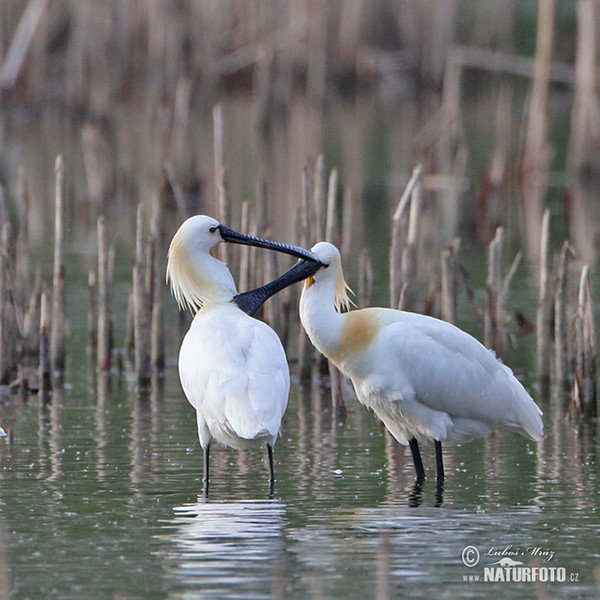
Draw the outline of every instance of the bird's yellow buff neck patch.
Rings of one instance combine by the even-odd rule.
[[[310,276],[305,281],[305,289],[308,290],[315,282],[315,281],[314,277]]]
[[[337,367],[346,360],[366,349],[376,336],[379,330],[379,323],[377,317],[373,311],[366,309],[347,312],[343,316],[343,323],[337,351],[326,355]]]

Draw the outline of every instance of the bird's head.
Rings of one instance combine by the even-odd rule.
[[[167,267],[167,280],[171,285],[173,293],[180,307],[190,309],[193,313],[209,301],[217,301],[230,302],[237,293],[236,287],[230,272],[224,264],[211,255],[211,250],[220,242],[234,243],[271,249],[298,257],[313,263],[319,262],[315,256],[306,250],[298,247],[239,233],[230,229],[213,218],[205,215],[197,215],[189,218],[179,227],[170,244]]]
[[[352,291],[345,281],[343,273],[341,255],[338,249],[332,244],[328,242],[319,242],[311,248],[311,252],[323,266],[312,276],[306,279],[305,284],[305,290],[307,290],[313,285],[322,282],[332,282],[334,286],[334,300],[336,308],[339,312],[349,310],[354,304],[349,295]]]

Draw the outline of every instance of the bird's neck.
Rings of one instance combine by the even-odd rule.
[[[334,278],[322,279],[316,282],[311,277],[305,281],[300,303],[300,316],[302,324],[313,345],[323,354],[333,362],[337,364],[336,358],[340,353],[340,344],[344,321],[344,315],[337,312],[335,305],[335,282]]]
[[[238,292],[233,277],[226,264],[209,254],[205,254],[200,256],[196,266],[204,281],[204,285],[199,292],[202,296],[204,305],[230,303]]]

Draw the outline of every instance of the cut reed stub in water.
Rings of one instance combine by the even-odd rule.
[[[552,349],[553,295],[549,271],[549,244],[550,210],[545,209],[542,221],[540,249],[539,292],[536,320],[537,340],[537,358],[542,398],[548,398],[550,391],[552,356]]]
[[[597,418],[597,393],[596,340],[593,303],[588,265],[585,265],[582,270],[579,287],[577,311],[574,321],[575,341],[575,379],[572,409],[586,417]]]
[[[54,243],[54,264],[52,298],[52,326],[50,336],[50,351],[52,370],[59,376],[64,373],[66,358],[66,319],[65,315],[66,297],[66,286],[64,268],[64,165],[62,156],[56,157],[55,168],[55,220]]]

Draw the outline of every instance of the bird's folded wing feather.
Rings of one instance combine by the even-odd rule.
[[[381,360],[388,363],[390,373],[394,373],[393,387],[414,394],[414,398],[432,409],[445,412],[454,417],[477,419],[490,423],[501,423],[523,427],[535,438],[541,412],[508,367],[504,365],[488,350],[473,337],[448,323],[422,316],[404,313],[401,320],[386,326],[383,332],[382,347],[388,346],[388,352],[382,355]],[[511,424],[509,416],[516,416],[515,422]]]

